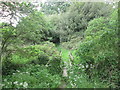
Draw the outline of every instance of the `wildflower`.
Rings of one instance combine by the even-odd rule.
[[[88,65],[85,66],[88,68]]]
[[[16,84],[19,83],[17,82],[19,81],[16,81],[12,83]]]
[[[48,67],[48,65],[44,65],[47,67]]]
[[[20,85],[23,85],[23,83],[20,83]]]
[[[71,86],[74,87],[74,86],[71,82]]]
[[[24,82],[23,87],[27,88],[28,84],[27,82]]]
[[[76,86],[76,83],[74,83],[74,86]]]
[[[29,74],[29,72],[25,72],[28,74]]]
[[[83,68],[84,68],[83,64],[82,67]]]
[[[19,72],[21,71],[17,70],[15,71]]]

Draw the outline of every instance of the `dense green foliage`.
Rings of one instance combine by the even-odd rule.
[[[71,1],[63,2],[51,2],[49,1],[45,3],[41,3],[41,8],[38,12],[36,8],[32,3],[25,3],[3,2],[1,4],[1,9],[3,13],[2,17],[7,17],[11,16],[9,23],[5,22],[0,22],[0,37],[2,37],[0,43],[1,43],[0,48],[1,46],[0,56],[2,64],[2,81],[1,85],[4,88],[119,88],[120,84],[119,75],[120,77],[119,65],[118,42],[119,44],[118,31],[118,16],[117,3],[112,3],[112,4],[101,2],[69,2]],[[14,22],[15,18],[19,18],[19,20],[16,20],[17,23]],[[5,12],[10,13],[4,16]],[[115,8],[112,7],[115,6]]]
[[[46,2],[43,4],[41,4],[42,8],[42,10],[41,11],[48,15],[56,14],[60,14],[61,13],[66,12],[68,6],[69,8],[70,4],[66,2],[52,2],[51,0],[47,2]]]
[[[92,78],[92,79],[91,81],[87,75],[86,76],[85,70],[82,65],[76,66],[75,64],[69,71],[69,75],[67,83],[68,83],[67,86],[67,88],[108,88],[108,87],[107,83],[104,83],[104,81],[100,81],[96,78]]]
[[[18,35],[20,40],[20,38],[25,41],[23,42],[28,44],[29,42],[33,43],[32,42],[34,43],[32,44],[41,43],[37,41],[45,41],[46,40],[48,35],[49,35],[49,30],[48,32],[49,28],[49,27],[47,23],[44,18],[44,15],[40,12],[34,11],[36,12],[31,13],[28,17],[23,18],[19,23],[16,28],[17,30],[16,29],[17,37]]]
[[[45,44],[39,45],[35,45],[18,48],[16,48],[12,53],[11,51],[11,56],[10,54],[9,58],[5,59],[7,58],[3,59],[3,74],[8,74],[13,68],[15,69],[19,68],[18,69],[22,66],[26,66],[28,64],[32,64],[47,65],[48,68],[51,73],[59,73],[61,72],[60,65],[61,61],[61,57],[55,47],[54,44],[47,42]],[[9,70],[8,70],[7,68],[9,68]],[[6,72],[7,70],[9,71],[7,72]]]
[[[71,40],[74,33],[77,32],[86,30],[89,21],[95,18],[102,17],[100,16],[104,17],[108,17],[111,13],[112,8],[111,6],[104,3],[85,3],[77,2],[73,2],[68,8],[68,10],[64,13],[58,14],[60,15],[56,14],[50,15],[50,21],[53,25],[52,34],[53,32],[53,38],[59,38],[59,42],[64,42],[69,41]],[[84,36],[83,34],[82,36]]]
[[[35,65],[28,65],[30,66],[26,65],[28,66],[24,68],[23,67],[21,71],[17,70],[16,71],[16,72],[11,75],[6,76],[8,77],[2,77],[6,79],[2,79],[4,80],[3,87],[4,88],[42,88],[40,87],[45,88],[49,88],[49,87],[53,88],[58,87],[58,86],[60,83],[61,78],[60,77],[59,75],[51,75],[45,66]]]
[[[118,82],[119,72],[118,68],[119,68],[118,47],[118,43],[117,28],[117,11],[115,11],[108,20],[107,20],[103,18],[99,18],[95,19],[90,22],[89,21],[89,25],[86,31],[85,32],[86,35],[84,41],[80,44],[80,48],[77,51],[77,56],[79,56],[79,62],[83,64],[85,67],[86,71],[90,76],[91,78],[95,76],[102,80],[107,81],[112,85],[116,85]]]

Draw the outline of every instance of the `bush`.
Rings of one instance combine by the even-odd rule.
[[[67,83],[67,88],[108,88],[108,85],[107,84],[103,82],[99,82],[98,80],[94,78],[90,79],[88,77],[84,72],[85,69],[82,67],[74,65],[75,66],[71,66],[73,67],[69,70],[69,75]]]
[[[50,73],[55,74],[62,74],[61,61],[61,57],[56,55],[54,55],[50,61],[48,67],[48,71],[49,69]]]
[[[100,78],[98,79],[102,81],[105,80],[107,82],[109,82],[109,85],[113,87],[117,87],[118,79],[119,75],[118,64],[118,46],[117,41],[118,43],[117,31],[116,26],[117,28],[117,18],[109,18],[106,20],[103,18],[99,18],[97,19],[92,20],[94,21],[89,22],[89,25],[86,31],[85,32],[86,35],[84,41],[80,44],[79,48],[76,53],[78,58],[79,62],[80,63],[85,66],[85,71],[91,78],[91,80],[94,77]],[[111,17],[117,17],[117,12],[115,11],[112,15]]]
[[[61,57],[59,53],[60,52],[56,50],[58,49],[56,49],[54,44],[49,42],[46,42],[40,45],[28,46],[27,46],[19,48],[16,49],[10,56],[9,60],[8,60],[4,60],[3,65],[4,69],[3,67],[3,71],[6,73],[8,72],[5,72],[5,69],[11,68],[12,69],[17,69],[22,67],[20,66],[26,66],[28,64],[33,64],[46,65],[51,68],[50,71],[50,72],[59,73],[61,72],[60,64],[61,62]],[[6,66],[8,65],[8,63],[10,67]],[[7,62],[9,61],[9,63]]]
[[[28,65],[27,67],[23,68],[19,71],[20,70],[16,70],[16,72],[11,75],[4,77],[3,78],[3,88],[57,88],[59,86],[61,79],[58,75],[51,75],[45,66],[35,65],[36,66],[32,65]]]

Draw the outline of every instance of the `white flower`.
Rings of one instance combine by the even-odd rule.
[[[28,84],[27,82],[24,82],[23,87],[27,88]]]
[[[115,6],[112,7],[115,8]]]
[[[19,83],[17,82],[19,81],[16,81],[12,83],[16,84]]]
[[[70,84],[73,86],[74,86],[72,83]]]
[[[25,72],[28,73],[29,75],[29,72]]]
[[[76,86],[76,83],[73,84]]]
[[[84,68],[83,64],[82,67],[83,68]]]
[[[15,71],[19,72],[21,71],[17,70]]]
[[[20,85],[23,85],[23,83],[20,83]]]
[[[44,65],[47,67],[48,67],[48,65]]]
[[[85,66],[88,68],[88,65]]]

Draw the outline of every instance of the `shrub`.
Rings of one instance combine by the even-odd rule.
[[[91,79],[88,78],[87,74],[84,73],[84,70],[86,70],[82,67],[74,65],[75,66],[71,66],[73,67],[69,70],[69,74],[67,84],[67,88],[108,88],[108,85],[107,84],[103,82],[99,82],[98,80],[93,78]]]
[[[60,75],[51,75],[45,66],[35,65],[36,66],[32,65],[28,65],[27,67],[21,69],[21,71],[17,70],[16,71],[16,72],[11,75],[9,75],[5,77],[3,77],[3,88],[57,88],[59,86],[61,79],[59,76]]]
[[[46,65],[52,69],[49,70],[53,72],[54,71],[56,73],[61,72],[60,64],[61,62],[61,56],[59,55],[59,51],[56,50],[58,49],[56,49],[54,44],[49,42],[46,42],[40,45],[28,46],[27,46],[19,48],[16,49],[10,56],[9,60],[7,60],[2,63],[4,63],[3,68],[4,66],[7,70],[7,68],[11,69],[9,68],[13,69],[12,67],[16,68],[17,69],[22,67],[20,66],[26,66],[28,64],[33,64]],[[4,62],[7,62],[9,61],[10,67],[6,66],[8,64]]]
[[[117,87],[118,79],[119,75],[118,64],[118,46],[117,41],[118,43],[117,31],[116,26],[117,28],[117,18],[109,18],[106,20],[103,18],[97,18],[99,19],[95,19],[89,23],[89,25],[86,31],[85,32],[86,35],[84,41],[80,44],[79,48],[76,53],[78,58],[79,62],[80,63],[85,66],[85,72],[92,78],[95,77],[99,78],[101,81],[104,80],[107,82],[109,82],[110,86],[115,87]],[[116,10],[112,15],[111,17],[118,17],[115,15],[117,15]],[[86,67],[87,64],[88,67]],[[115,12],[116,14],[114,14]]]

